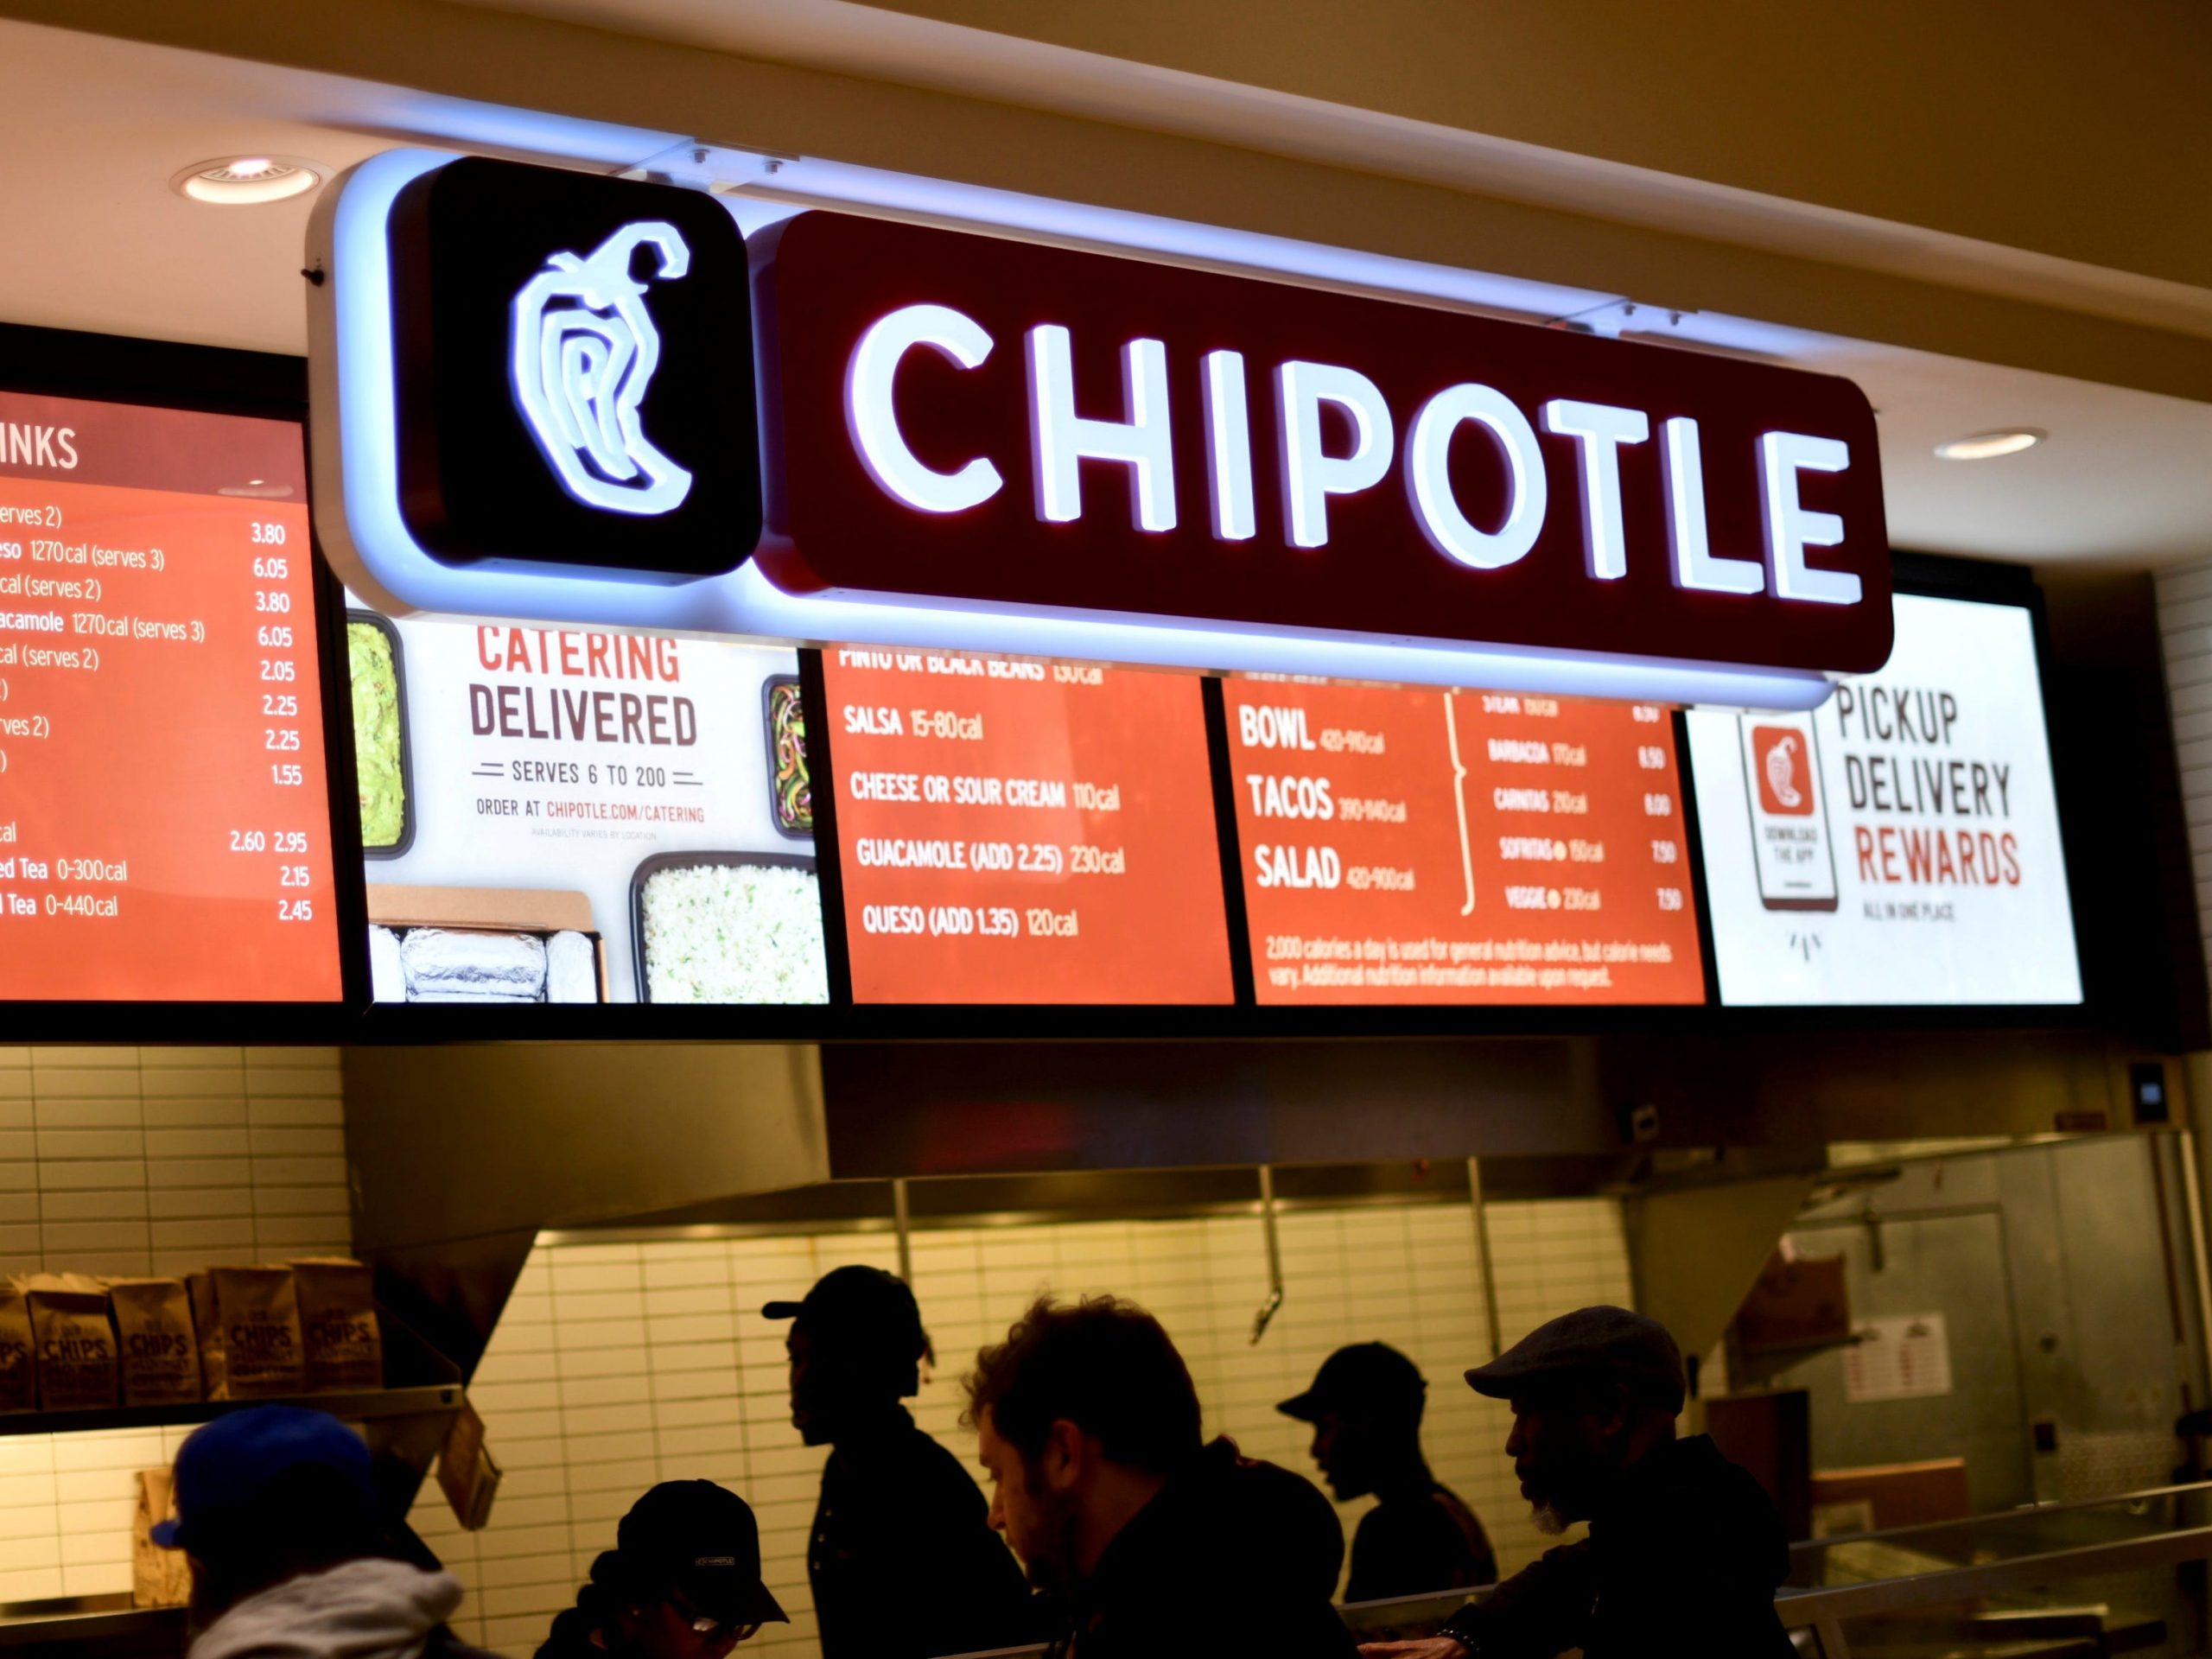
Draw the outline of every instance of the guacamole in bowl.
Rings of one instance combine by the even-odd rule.
[[[378,623],[349,620],[347,629],[354,742],[363,842],[367,850],[398,849],[405,837],[408,808],[398,676],[393,639]]]

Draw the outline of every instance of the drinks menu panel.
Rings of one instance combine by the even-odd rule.
[[[1671,721],[1658,707],[1495,694],[1247,680],[1225,683],[1228,742],[1256,994],[1261,1004],[1683,1004],[1703,1001],[1703,974]]]
[[[83,1001],[334,1001],[342,996],[310,547],[300,432],[289,423],[0,393],[0,999]]]
[[[856,1003],[1075,1004],[1228,1004],[1233,988],[1199,679],[1194,677],[938,652],[835,648],[822,654],[835,790],[834,808],[853,996]]]

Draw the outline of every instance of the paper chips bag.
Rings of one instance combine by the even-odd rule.
[[[305,1389],[304,1345],[295,1279],[290,1268],[280,1267],[215,1267],[208,1272],[214,1339],[220,1350],[219,1370],[223,1391],[210,1397],[237,1399],[281,1398],[302,1393]]]
[[[307,1387],[310,1390],[375,1390],[384,1386],[381,1334],[372,1294],[371,1269],[360,1262],[346,1258],[309,1258],[289,1263],[295,1276],[304,1344]]]
[[[113,1279],[107,1283],[117,1330],[123,1401],[129,1407],[192,1402],[202,1398],[203,1381],[192,1306],[185,1282],[174,1279]]]
[[[98,1281],[81,1274],[31,1274],[24,1282],[36,1351],[40,1410],[61,1411],[113,1408],[119,1404],[119,1374],[115,1333],[107,1293]]]

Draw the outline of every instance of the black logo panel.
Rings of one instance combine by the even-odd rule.
[[[563,565],[663,582],[723,575],[741,566],[760,537],[761,507],[747,256],[740,228],[721,205],[700,192],[470,157],[428,174],[401,194],[391,218],[401,512],[416,540],[442,563]]]

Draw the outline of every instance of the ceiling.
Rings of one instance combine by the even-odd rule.
[[[667,152],[684,135],[543,118],[372,83],[10,22],[0,27],[0,213],[7,253],[0,261],[0,321],[291,353],[306,348],[300,263],[310,198],[250,208],[215,208],[181,199],[167,182],[186,163],[226,155],[273,152],[341,168],[395,143],[430,142],[486,152],[560,157],[615,171]],[[1899,546],[1994,558],[2145,569],[2212,556],[2212,404],[1887,346],[1746,325],[1736,330],[1770,356],[1855,378],[1879,410],[1891,539]],[[2018,456],[1968,465],[1936,461],[1935,444],[1969,432],[2017,425],[2047,429],[2050,442]],[[778,176],[779,194],[807,197],[810,158],[798,158]],[[1737,320],[1693,318],[1682,331],[1725,340]]]

